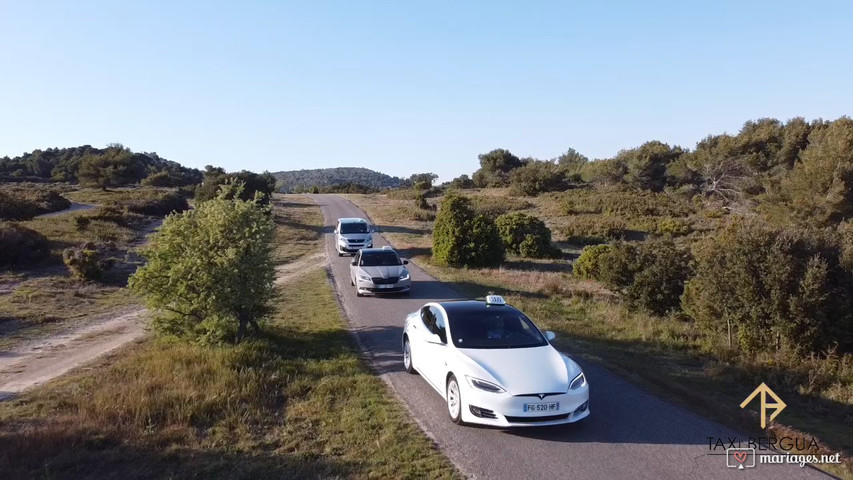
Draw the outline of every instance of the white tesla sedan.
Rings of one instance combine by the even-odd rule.
[[[429,303],[407,316],[402,339],[405,369],[410,373],[418,373],[445,398],[449,415],[456,424],[473,423],[505,427],[551,425],[575,422],[589,416],[589,386],[581,369],[573,360],[557,351],[549,342],[556,336],[548,330],[543,334],[523,313],[508,304],[499,296],[488,296],[486,301],[457,301]]]

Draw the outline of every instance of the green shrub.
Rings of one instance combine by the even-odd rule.
[[[603,256],[611,252],[612,248],[611,245],[605,244],[600,245],[592,245],[584,247],[578,259],[574,261],[572,273],[580,277],[590,279],[596,279],[600,278],[600,263]]]
[[[432,252],[434,262],[458,268],[467,266],[477,268],[498,266],[504,261],[504,246],[497,228],[492,220],[481,214],[476,214],[468,197],[449,195],[443,199],[435,221]]]
[[[602,249],[594,253],[595,261],[584,267],[589,275],[603,283],[616,292],[621,293],[630,307],[647,311],[659,315],[664,315],[680,308],[680,298],[684,290],[684,284],[691,276],[691,258],[689,252],[677,247],[669,238],[635,243],[619,242],[606,250]]]
[[[225,185],[217,198],[199,204],[195,209],[167,217],[162,226],[141,253],[148,260],[130,279],[129,286],[144,296],[149,307],[157,313],[152,325],[158,332],[199,341],[218,343],[236,337],[239,342],[249,324],[258,329],[258,322],[270,312],[274,293],[273,283],[275,272],[272,255],[275,224],[267,206],[261,205],[259,200],[243,201],[239,185]]]
[[[142,186],[165,187],[185,187],[192,186],[199,183],[198,175],[194,175],[192,171],[174,171],[169,170],[152,173],[140,182]]]
[[[115,259],[110,257],[110,253],[115,247],[110,244],[99,245],[89,242],[78,247],[70,248],[63,251],[63,261],[68,268],[73,277],[85,280],[94,280],[102,277],[105,272],[113,267]]]
[[[510,193],[514,195],[525,196],[534,196],[546,192],[565,190],[568,185],[566,180],[564,171],[555,163],[546,161],[531,161],[516,169],[512,170],[509,176],[510,188]]]
[[[0,266],[4,267],[32,263],[45,259],[50,255],[49,243],[44,235],[31,229],[27,228],[16,223],[2,222],[0,226]]]
[[[836,236],[814,230],[772,229],[758,223],[742,221],[733,224],[698,243],[694,249],[696,260],[696,275],[688,284],[682,300],[684,310],[705,330],[727,339],[730,345],[738,345],[742,350],[750,352],[786,349],[807,352],[820,351],[837,342],[841,350],[853,350],[853,307],[850,294],[853,289],[850,267],[845,260],[844,241]]]
[[[506,250],[524,257],[535,258],[553,258],[560,256],[560,250],[551,243],[551,232],[543,221],[533,216],[516,212],[501,215],[495,221]]]
[[[680,236],[688,234],[693,230],[687,221],[680,219],[676,219],[669,217],[658,220],[655,233],[659,235]]]

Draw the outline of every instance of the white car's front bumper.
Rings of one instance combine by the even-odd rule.
[[[491,393],[470,386],[466,382],[462,389],[462,399],[463,403],[462,418],[464,422],[501,427],[521,427],[554,425],[572,423],[581,420],[589,415],[589,386],[585,385],[580,388],[563,393],[550,394],[540,399],[537,394],[521,395],[512,395],[508,393]],[[553,411],[537,412],[525,412],[524,404],[552,403],[559,402],[559,408]]]
[[[395,283],[391,284],[377,284],[372,281],[367,281],[359,277],[356,281],[356,287],[359,293],[368,294],[399,293],[409,292],[411,287],[411,279],[399,280]]]

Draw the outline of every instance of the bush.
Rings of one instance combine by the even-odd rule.
[[[47,190],[33,186],[4,187],[0,189],[0,220],[28,220],[38,215],[66,209],[71,206],[71,202],[54,190]]]
[[[655,232],[658,235],[681,236],[688,234],[693,230],[687,221],[680,219],[676,219],[669,217],[658,220]]]
[[[150,174],[140,182],[142,186],[163,187],[187,187],[199,183],[198,175],[194,175],[192,171],[175,171],[167,170]]]
[[[94,280],[102,277],[104,273],[113,267],[115,259],[109,256],[110,252],[116,248],[111,244],[98,245],[92,242],[88,242],[78,247],[67,249],[63,251],[63,261],[68,268],[73,277],[85,280]]]
[[[612,251],[612,246],[605,244],[600,245],[592,245],[584,247],[578,259],[573,264],[573,274],[583,278],[592,279],[598,279],[601,275],[600,270],[601,258]]]
[[[555,163],[544,161],[531,161],[511,172],[509,177],[510,187],[510,191],[513,195],[526,196],[534,196],[546,192],[565,190],[568,186],[563,170]]]
[[[589,275],[603,283],[616,292],[621,293],[630,307],[647,311],[659,315],[664,315],[680,308],[680,298],[684,290],[684,285],[691,275],[691,258],[689,252],[680,249],[669,239],[632,243],[620,242],[605,250],[590,251],[590,258],[583,267]]]
[[[248,325],[258,328],[258,321],[270,312],[274,292],[273,283],[275,272],[272,256],[275,225],[268,207],[255,200],[249,201],[241,200],[240,185],[226,185],[217,198],[201,203],[195,209],[167,217],[159,231],[152,236],[149,245],[141,251],[147,262],[130,279],[129,286],[144,296],[147,303],[157,314],[151,326],[160,333],[206,342],[221,342],[236,335],[237,342],[242,338]]]
[[[134,213],[152,216],[165,216],[175,212],[179,213],[188,210],[189,206],[187,200],[183,196],[173,192],[166,192],[157,198],[133,200],[127,203],[127,211]]]
[[[731,346],[738,345],[743,351],[752,352],[786,349],[801,352],[814,352],[822,350],[837,342],[842,350],[853,350],[853,308],[849,292],[853,290],[850,267],[847,263],[843,241],[834,235],[812,230],[772,229],[754,222],[736,222],[697,244],[694,253],[696,260],[696,275],[688,284],[682,300],[684,310],[705,330],[726,338]]]
[[[38,232],[15,223],[0,223],[0,266],[4,267],[8,266],[19,265],[37,262],[46,258],[50,255],[49,244],[45,236]]]
[[[516,212],[502,215],[497,218],[495,222],[506,249],[511,252],[528,258],[553,258],[560,256],[560,250],[551,243],[551,232],[543,221],[533,216]]]
[[[444,199],[436,217],[433,235],[433,245],[432,249],[433,259],[437,264],[446,265],[458,268],[467,266],[477,268],[498,266],[504,261],[504,246],[497,228],[494,223],[484,215],[475,213],[468,198],[449,194]]]

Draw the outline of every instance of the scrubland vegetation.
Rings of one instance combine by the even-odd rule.
[[[239,343],[185,341],[204,338],[204,333],[152,337],[104,359],[100,363],[0,405],[0,472],[18,478],[325,478],[459,478],[455,470],[407,416],[404,408],[392,398],[382,381],[367,368],[346,328],[324,269],[317,266],[292,282],[278,286],[260,329]],[[149,250],[149,256],[170,251],[164,248],[179,230],[185,233],[214,211],[232,210],[228,218],[245,220],[236,224],[273,221],[275,236],[257,236],[274,265],[322,250],[322,215],[306,198],[290,197],[275,200],[272,212],[252,201],[214,199],[199,208],[201,212],[172,218]],[[259,216],[245,213],[253,208]]]
[[[412,201],[405,191],[348,196],[381,225],[394,225],[384,231],[391,241],[441,279],[451,281],[474,296],[493,291],[504,294],[547,327],[560,333],[559,341],[573,351],[595,359],[677,401],[684,401],[709,415],[753,429],[753,417],[734,408],[759,382],[765,381],[790,405],[773,429],[793,428],[802,435],[816,435],[827,449],[853,450],[853,309],[848,303],[853,278],[851,222],[853,218],[853,183],[847,180],[853,170],[853,120],[842,118],[831,122],[794,119],[783,123],[769,118],[747,123],[737,135],[710,135],[691,150],[654,141],[619,153],[614,158],[591,161],[572,149],[554,160],[522,159],[501,148],[480,156],[480,170],[420,193],[429,205],[439,207],[434,225],[419,216],[423,201]],[[501,234],[507,255],[483,262],[464,262],[463,247],[484,242],[489,222],[465,230],[464,219],[479,218],[506,226],[508,214],[530,216],[544,222],[548,229],[536,228],[543,245],[549,236],[560,249],[559,259],[548,260],[516,247],[519,238]],[[452,229],[442,226],[447,215],[456,219]],[[471,210],[458,214],[460,204]]]

